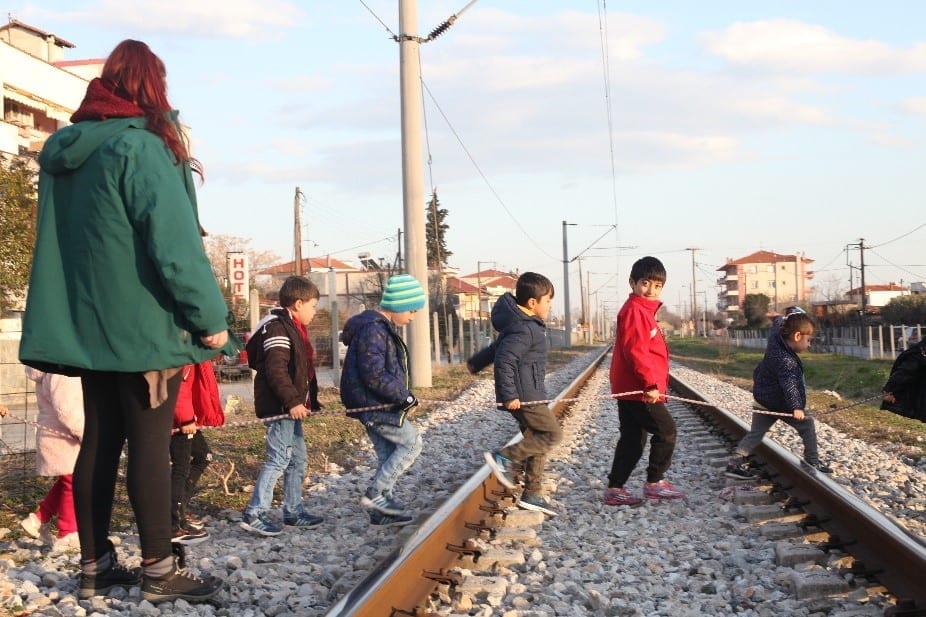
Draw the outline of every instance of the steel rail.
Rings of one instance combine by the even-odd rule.
[[[912,601],[919,610],[926,609],[926,542],[857,497],[827,475],[819,472],[783,447],[766,437],[755,451],[756,457],[774,470],[773,479],[788,493],[800,500],[802,509],[814,516],[814,523],[839,541],[843,549],[863,564],[866,571],[873,572],[877,580],[901,603],[908,604]],[[748,431],[749,426],[729,411],[712,405],[697,405],[698,409],[733,439],[738,440]],[[683,397],[706,401],[707,397],[673,376],[670,380],[671,387]]]
[[[496,505],[506,490],[490,471],[487,465],[483,466],[430,515],[404,543],[396,548],[381,562],[354,588],[329,609],[326,615],[332,617],[379,617],[397,615],[417,615],[416,611],[429,597],[460,555],[448,549],[448,545],[462,546],[466,540],[477,535],[480,528],[487,527],[485,520],[487,513],[503,515]],[[557,396],[551,408],[555,415],[561,415],[568,404],[560,400],[573,398],[592,375],[610,350],[607,345],[588,367]],[[513,443],[520,439],[519,434],[508,443]]]

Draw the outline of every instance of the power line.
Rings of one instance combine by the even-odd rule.
[[[914,233],[925,226],[926,226],[926,223],[923,223],[911,230],[891,240],[875,245],[867,247],[870,249],[877,248],[890,244],[906,237]]]
[[[492,185],[485,174],[482,170],[456,130],[446,115],[423,79],[422,80],[422,86],[434,104],[437,110],[443,118],[451,132],[485,184],[501,206],[518,228],[531,243],[543,254],[552,260],[557,259],[545,251],[541,245],[529,234],[510,210],[507,205]]]

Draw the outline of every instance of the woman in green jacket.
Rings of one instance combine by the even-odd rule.
[[[101,77],[90,82],[84,99],[69,125],[51,136],[40,154],[39,200],[36,243],[20,348],[20,361],[45,371],[81,376],[85,402],[85,432],[73,479],[82,558],[79,596],[83,599],[142,582],[142,597],[154,602],[181,598],[194,602],[211,598],[222,585],[218,579],[201,580],[178,568],[171,547],[169,443],[182,366],[212,357],[228,343],[227,310],[202,245],[191,172],[200,164],[190,157],[166,94],[166,72],[163,63],[143,42],[127,40],[116,46],[104,65]],[[128,445],[127,488],[139,532],[143,569],[121,567],[108,537],[119,460],[125,441]]]

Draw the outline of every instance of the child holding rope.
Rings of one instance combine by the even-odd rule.
[[[515,294],[505,293],[493,306],[491,315],[492,325],[500,333],[497,340],[473,356],[467,364],[473,374],[494,361],[496,399],[516,420],[523,436],[520,441],[499,450],[484,453],[485,459],[500,483],[509,488],[516,487],[514,472],[523,466],[524,489],[518,501],[519,507],[553,516],[557,514],[541,490],[546,454],[563,440],[563,432],[558,420],[545,403],[535,403],[547,400],[544,380],[548,346],[545,321],[549,314],[554,291],[553,283],[541,274],[526,271],[517,278]]]
[[[260,419],[284,415],[290,416],[273,421],[267,426],[266,441],[267,460],[256,481],[252,497],[244,511],[240,525],[243,529],[262,536],[277,536],[284,530],[266,515],[272,503],[274,487],[279,477],[283,475],[283,521],[285,525],[305,529],[321,526],[324,518],[305,512],[302,501],[302,485],[308,463],[302,421],[310,412],[321,408],[317,400],[318,388],[314,367],[314,349],[309,341],[307,327],[314,318],[320,293],[316,285],[302,276],[290,276],[284,281],[279,293],[280,308],[275,308],[258,323],[246,346],[249,366],[257,372],[254,381],[255,412]]]
[[[362,423],[373,445],[378,465],[370,484],[361,499],[361,504],[367,511],[371,525],[383,527],[407,525],[415,519],[406,512],[406,506],[394,498],[393,491],[397,480],[415,461],[422,449],[422,437],[407,415],[419,403],[410,389],[408,349],[398,331],[413,320],[417,312],[425,307],[427,296],[417,279],[407,274],[396,274],[387,280],[378,309],[369,309],[350,318],[343,328],[342,341],[347,347],[340,384],[341,400],[348,410],[348,414]]]
[[[639,506],[642,500],[628,492],[624,486],[643,453],[647,434],[651,434],[649,460],[642,494],[649,499],[679,499],[685,496],[684,492],[668,482],[664,476],[670,465],[676,442],[676,425],[664,402],[664,395],[668,386],[669,360],[667,344],[655,316],[662,304],[659,299],[667,276],[663,263],[655,257],[647,256],[636,261],[632,266],[629,281],[632,292],[617,315],[616,336],[610,369],[611,394],[624,394],[618,400],[620,435],[616,446],[603,504],[617,506]],[[644,394],[625,394],[640,390]]]
[[[755,368],[753,378],[754,411],[750,430],[739,442],[723,475],[740,480],[751,480],[754,476],[746,458],[756,448],[773,425],[780,420],[795,428],[802,440],[804,449],[804,460],[811,466],[824,473],[833,473],[819,458],[814,419],[806,414],[806,390],[802,363],[797,355],[809,349],[815,330],[814,321],[799,306],[786,308],[785,314],[774,319],[763,359]]]

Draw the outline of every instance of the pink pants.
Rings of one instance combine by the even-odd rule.
[[[72,474],[60,476],[41,502],[37,513],[38,517],[43,524],[48,523],[56,514],[58,517],[58,538],[77,531],[78,527],[76,518],[72,486]]]

